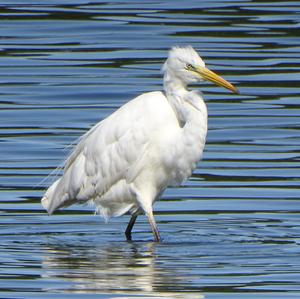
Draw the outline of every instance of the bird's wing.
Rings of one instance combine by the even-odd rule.
[[[66,162],[64,173],[63,177],[56,183],[48,197],[52,196],[48,204],[47,210],[51,213],[59,207],[69,205],[75,202],[84,202],[104,194],[114,185],[119,181],[123,179],[135,177],[141,165],[140,161],[144,157],[152,137],[155,135],[155,131],[159,131],[162,123],[170,112],[165,96],[160,92],[152,92],[140,96],[129,102],[105,119],[93,127],[83,136]]]

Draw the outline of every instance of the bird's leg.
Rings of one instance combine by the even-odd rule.
[[[133,227],[137,218],[138,214],[139,213],[134,213],[131,217],[131,218],[126,229],[125,234],[127,241],[131,241],[132,240],[131,233]]]
[[[155,242],[160,242],[161,240],[161,238],[157,227],[156,222],[153,215],[153,214],[152,210],[151,212],[147,213],[147,215],[152,231],[154,236]]]

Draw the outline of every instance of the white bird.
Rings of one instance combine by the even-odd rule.
[[[153,214],[153,204],[167,187],[179,185],[189,177],[201,158],[205,144],[207,129],[207,109],[201,92],[187,89],[187,84],[205,80],[211,81],[238,94],[237,88],[216,74],[205,67],[205,63],[191,46],[185,47],[173,47],[163,67],[164,77],[164,91],[157,91],[145,93],[131,100],[106,118],[98,123],[83,135],[66,162],[63,175],[49,187],[42,199],[42,204],[49,214],[62,207],[77,203],[94,202],[97,211],[105,218],[120,216],[128,212],[132,215],[125,233],[127,240],[131,240],[131,232],[138,215],[144,212],[147,216],[156,242],[161,240]]]

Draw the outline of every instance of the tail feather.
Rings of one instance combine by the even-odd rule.
[[[49,215],[53,214],[53,213],[57,208],[57,204],[55,204],[55,200],[54,199],[56,198],[55,195],[56,188],[60,180],[60,179],[56,181],[49,187],[41,201],[42,206],[46,209]]]
[[[70,200],[69,195],[65,192],[60,192],[59,184],[61,180],[62,179],[60,179],[56,181],[49,187],[41,201],[42,206],[46,209],[49,215],[53,214],[56,210],[60,208],[60,207],[67,206],[73,203],[73,200]]]
[[[84,169],[85,159],[83,155],[79,155],[75,161],[66,169],[64,174],[61,178],[56,181],[49,187],[41,201],[43,207],[47,210],[50,215],[56,210],[62,207],[65,207],[77,202],[83,201],[87,201],[85,196],[80,196],[78,195],[84,182],[85,173],[81,170]]]

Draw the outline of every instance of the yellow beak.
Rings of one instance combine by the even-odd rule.
[[[239,92],[237,88],[217,74],[205,67],[198,67],[194,69],[196,70],[195,71],[204,79],[212,82],[219,86],[223,87],[233,92],[238,94]]]

